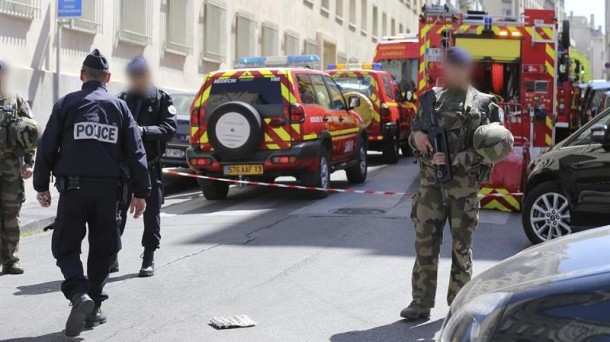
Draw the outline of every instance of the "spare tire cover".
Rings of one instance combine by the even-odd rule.
[[[373,121],[375,115],[375,111],[372,103],[370,99],[366,96],[360,93],[356,92],[347,92],[343,95],[348,99],[353,96],[360,97],[360,106],[354,108],[353,110],[357,112],[361,117],[366,127],[368,127]]]
[[[243,158],[247,156],[257,148],[260,143],[262,136],[262,131],[261,116],[255,108],[244,102],[233,101],[222,104],[212,111],[208,120],[207,130],[209,139],[212,146],[218,155],[224,160],[235,160]]]

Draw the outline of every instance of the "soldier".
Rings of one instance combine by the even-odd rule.
[[[147,156],[151,182],[151,193],[147,200],[147,208],[144,214],[144,230],[142,238],[142,245],[144,249],[142,265],[139,273],[140,277],[154,276],[154,253],[160,246],[160,210],[163,202],[161,158],[165,150],[165,144],[174,137],[176,130],[176,109],[170,96],[153,85],[151,79],[151,72],[147,63],[142,55],[138,55],[131,60],[127,67],[127,74],[129,81],[129,90],[118,95],[118,97],[126,102],[135,119],[142,137]],[[126,224],[127,208],[123,207],[121,211],[121,221],[120,232],[123,233]],[[118,257],[114,256],[110,272],[115,272],[119,270]]]
[[[131,201],[131,211],[136,219],[144,212],[150,187],[146,158],[138,128],[125,102],[118,99],[107,92],[105,84],[110,80],[109,65],[105,57],[95,48],[84,60],[81,71],[82,90],[68,94],[55,104],[39,146],[34,174],[34,187],[38,192],[38,201],[44,207],[48,207],[52,201],[49,191],[50,172],[54,174],[60,195],[52,240],[52,252],[65,279],[61,287],[65,297],[72,302],[72,309],[66,323],[66,336],[73,337],[79,335],[84,323],[89,327],[107,322],[100,308],[102,302],[109,297],[103,290],[108,278],[111,257],[120,249],[120,239],[118,229],[117,205],[121,192],[120,186],[121,166],[127,167],[131,176],[135,198]],[[87,263],[87,277],[84,276],[83,267],[80,257],[82,241],[88,225],[89,253]]]
[[[32,112],[27,102],[20,96],[8,92],[8,64],[0,59],[0,260],[3,274],[24,274],[24,268],[19,264],[18,249],[20,236],[19,215],[22,204],[25,200],[23,179],[31,178],[34,152],[34,148],[37,142],[38,134],[26,145],[21,144],[18,138],[23,137],[19,133],[20,126],[27,121],[30,124],[37,125],[32,119]]]
[[[447,300],[450,305],[460,289],[470,280],[472,272],[472,235],[478,224],[479,207],[478,192],[479,184],[489,176],[491,168],[477,152],[473,145],[473,136],[478,127],[493,122],[501,122],[502,113],[494,97],[479,92],[471,86],[472,59],[468,52],[461,48],[453,47],[448,49],[444,64],[445,88],[432,90],[436,97],[436,109],[437,124],[447,130],[453,175],[453,179],[441,186],[435,182],[434,165],[445,165],[445,155],[440,152],[433,153],[433,148],[426,133],[421,124],[423,120],[421,107],[413,122],[414,130],[411,135],[409,141],[419,162],[420,170],[420,188],[414,197],[411,216],[416,231],[415,244],[416,258],[412,276],[412,292],[413,302],[399,314],[405,319],[412,320],[429,317],[431,309],[434,305],[437,282],[438,261],[444,225],[448,220],[452,239],[452,265]]]

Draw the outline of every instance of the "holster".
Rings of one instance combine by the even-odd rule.
[[[61,193],[72,190],[80,190],[80,178],[77,176],[70,176],[66,177],[56,177],[55,182],[55,186],[59,193]]]

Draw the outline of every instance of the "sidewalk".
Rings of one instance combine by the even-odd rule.
[[[25,194],[26,199],[22,206],[20,214],[21,228],[21,234],[30,234],[39,231],[52,224],[56,216],[57,204],[59,197],[57,190],[53,187],[50,188],[52,199],[51,207],[45,208],[41,207],[36,198],[37,193],[33,187],[32,178],[31,178],[24,181]]]

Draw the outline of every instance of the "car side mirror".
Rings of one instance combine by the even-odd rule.
[[[591,128],[591,140],[593,143],[606,144],[608,141],[608,130],[607,125],[599,124]]]
[[[351,96],[349,99],[349,108],[352,109],[359,107],[361,105],[361,101],[360,97],[356,96]]]
[[[413,99],[413,92],[411,91],[407,91],[405,94],[405,99],[408,101],[412,101]]]

